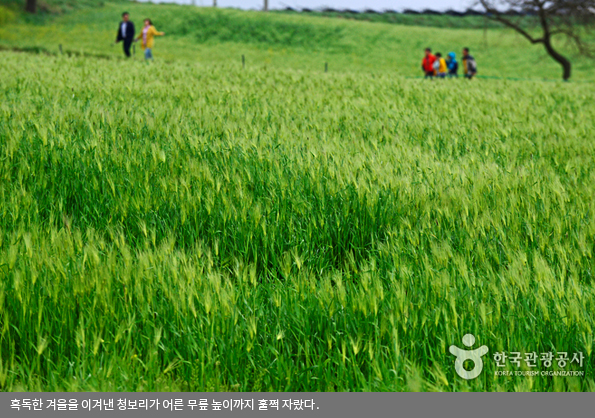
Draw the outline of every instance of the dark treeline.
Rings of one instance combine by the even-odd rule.
[[[461,28],[500,28],[504,25],[492,19],[490,15],[478,10],[470,9],[463,11],[450,10],[440,11],[429,9],[418,11],[407,9],[400,12],[393,10],[378,11],[370,9],[360,11],[348,9],[341,10],[330,8],[316,9],[294,9],[290,7],[272,12],[294,14],[305,13],[312,16],[328,17],[405,25],[438,27]],[[511,10],[505,14],[518,17],[522,26],[530,26],[537,22],[534,16]]]
[[[350,9],[335,9],[327,7],[315,10],[307,8],[298,9],[287,7],[281,11],[288,12],[294,12],[328,14],[329,13],[351,15],[400,15],[423,15],[446,16],[466,17],[467,16],[490,16],[490,14],[482,11],[475,10],[470,8],[464,11],[459,11],[451,9],[444,11],[438,11],[431,9],[418,10],[406,9],[401,12],[394,10],[387,10],[379,11],[371,9],[366,9],[361,11]],[[516,10],[510,10],[503,13],[504,15],[519,16],[529,15],[531,14]]]

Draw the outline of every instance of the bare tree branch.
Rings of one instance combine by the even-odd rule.
[[[500,12],[495,9],[491,8],[485,0],[480,0],[481,5],[485,8],[487,12],[493,15],[492,18],[515,30],[529,40],[532,44],[541,43],[543,42],[543,38],[534,38],[526,31],[521,27],[513,22],[509,19],[502,16]]]
[[[543,44],[548,54],[563,67],[563,77],[566,81],[570,78],[572,65],[568,58],[561,54],[553,45],[553,36],[563,36],[574,45],[581,54],[587,56],[595,56],[595,47],[588,41],[589,37],[587,33],[595,24],[595,0],[478,0],[478,2],[493,19],[516,31],[533,44]],[[516,23],[511,15],[519,12],[536,17],[542,33],[540,37],[532,35],[517,19]],[[513,13],[506,13],[499,10],[499,5],[506,5]]]

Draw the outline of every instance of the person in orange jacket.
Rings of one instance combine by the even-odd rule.
[[[140,35],[136,38],[136,42],[137,41],[142,39],[142,48],[145,52],[145,59],[148,60],[153,58],[152,54],[152,50],[154,45],[154,36],[162,36],[166,34],[163,32],[158,32],[152,24],[151,20],[147,18],[144,21],[144,26],[142,30]]]
[[[430,48],[426,48],[425,53],[425,55],[422,61],[422,70],[423,70],[425,74],[425,78],[433,78],[436,74],[435,67],[434,69],[434,64],[436,61],[436,57],[431,53],[431,49]]]

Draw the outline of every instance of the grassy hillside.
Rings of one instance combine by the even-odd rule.
[[[502,28],[502,24],[494,20],[489,19],[484,16],[478,16],[474,15],[462,16],[426,14],[378,13],[367,12],[357,13],[353,13],[342,11],[335,11],[315,10],[307,12],[292,10],[276,10],[272,13],[278,13],[291,15],[300,14],[306,14],[313,17],[334,18],[382,23],[387,23],[400,25],[433,27],[444,28],[462,28],[466,29]],[[520,20],[523,25],[527,26],[536,20],[528,17]]]
[[[83,9],[103,7],[107,3],[129,3],[129,0],[111,0],[107,2],[103,0],[37,0],[37,11],[40,16],[23,16],[27,18],[38,19],[46,17],[46,15],[59,14],[67,13]],[[0,0],[0,6],[16,11],[23,11],[27,0]]]
[[[331,72],[391,73],[406,76],[420,76],[419,68],[424,48],[431,45],[435,51],[460,53],[464,46],[470,46],[478,62],[481,76],[490,76],[537,79],[558,79],[562,76],[559,66],[549,58],[540,46],[532,46],[515,33],[504,29],[484,30],[405,26],[382,23],[359,22],[330,18],[325,19],[302,15],[275,13],[247,12],[171,5],[121,4],[106,3],[104,7],[87,8],[76,12],[27,24],[16,22],[0,27],[0,46],[30,48],[34,47],[57,53],[60,44],[67,50],[121,57],[121,48],[112,46],[120,15],[124,7],[131,12],[133,21],[140,26],[144,17],[151,17],[159,29],[166,32],[167,36],[158,40],[155,52],[157,58],[169,61],[178,60],[218,65],[239,63],[241,55],[246,55],[248,66],[322,71],[327,61]],[[574,51],[568,51],[575,63],[575,81],[595,80],[591,61],[576,57]]]

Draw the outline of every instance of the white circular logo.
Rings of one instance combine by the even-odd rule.
[[[449,348],[450,353],[456,356],[455,365],[455,370],[460,377],[464,379],[469,380],[477,378],[483,369],[483,365],[482,356],[488,353],[489,350],[487,346],[482,346],[474,350],[468,350],[462,349],[452,344]],[[469,348],[473,346],[475,342],[475,337],[471,334],[466,334],[462,339],[463,344]],[[465,360],[471,360],[474,364],[473,369],[468,371],[463,367]]]

